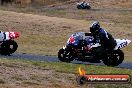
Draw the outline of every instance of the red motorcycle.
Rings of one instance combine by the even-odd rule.
[[[18,46],[15,40],[14,39],[19,37],[21,35],[17,32],[4,32],[0,31],[0,54],[5,55],[9,55],[13,53],[17,50]]]

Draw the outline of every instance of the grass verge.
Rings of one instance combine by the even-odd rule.
[[[50,70],[52,70],[56,72],[55,77],[60,78],[62,78],[59,81],[61,81],[61,80],[62,79],[64,78],[58,74],[56,73],[67,74],[65,75],[67,79],[67,80],[73,82],[74,85],[78,85],[75,82],[75,78],[78,73],[78,69],[80,66],[85,69],[87,74],[130,74],[128,75],[132,76],[132,70],[128,69],[117,68],[113,67],[101,66],[88,65],[78,64],[64,63],[56,62],[52,62],[36,61],[31,61],[16,59],[8,59],[4,58],[0,59],[0,64],[4,64],[7,67],[15,68],[17,64],[17,68],[23,66],[27,68],[30,66],[33,66],[32,70],[35,69],[44,69],[41,71],[47,70],[47,72]],[[132,87],[131,84],[87,84],[82,87],[87,88],[87,87],[92,88],[112,88],[110,87],[115,88],[130,88]],[[38,86],[40,83],[40,79],[38,83],[37,81],[38,79],[39,75],[34,77],[36,78],[35,79],[37,79],[36,81],[27,80],[26,78],[26,80],[22,80],[23,79],[22,76],[20,81],[19,79],[20,82],[21,80],[23,84],[27,83],[25,84],[28,84],[37,83]],[[57,78],[52,77],[52,83],[55,84],[56,84],[56,81],[53,81]],[[3,81],[5,84],[6,80],[5,79],[1,79],[3,84]],[[56,88],[62,88],[61,84],[59,84],[57,83],[59,87]],[[73,74],[73,78],[72,76],[68,77],[68,74]],[[44,78],[46,81],[47,79],[51,81],[50,78]],[[64,84],[62,85],[66,85],[68,84]],[[71,86],[74,88],[73,85]],[[74,87],[77,88],[77,86]],[[47,74],[50,75],[52,74]],[[62,82],[63,81],[65,80],[62,80]],[[35,75],[35,73],[33,74]],[[19,75],[18,73],[17,75]]]

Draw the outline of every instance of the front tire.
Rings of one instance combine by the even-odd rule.
[[[60,61],[69,63],[74,60],[74,59],[70,51],[67,51],[63,49],[60,49],[58,53],[58,57]]]
[[[124,58],[124,54],[122,50],[117,50],[113,51],[109,56],[106,57],[108,58],[103,59],[103,63],[108,66],[117,66],[123,62]]]
[[[9,41],[4,41],[1,45],[1,52],[0,53],[3,55],[9,55],[13,53],[17,50],[18,46],[16,42],[13,40],[7,40]]]

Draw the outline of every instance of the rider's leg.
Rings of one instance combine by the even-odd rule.
[[[106,51],[105,47],[101,47],[103,46],[99,47],[96,51],[94,56],[93,59],[94,60],[98,62],[100,62],[100,59],[102,59],[103,55],[106,55]]]

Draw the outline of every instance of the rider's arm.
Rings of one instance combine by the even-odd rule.
[[[101,46],[105,46],[108,41],[109,38],[107,37],[105,33],[102,33],[99,35],[100,41]]]
[[[93,34],[91,33],[85,33],[85,36],[93,36]]]

